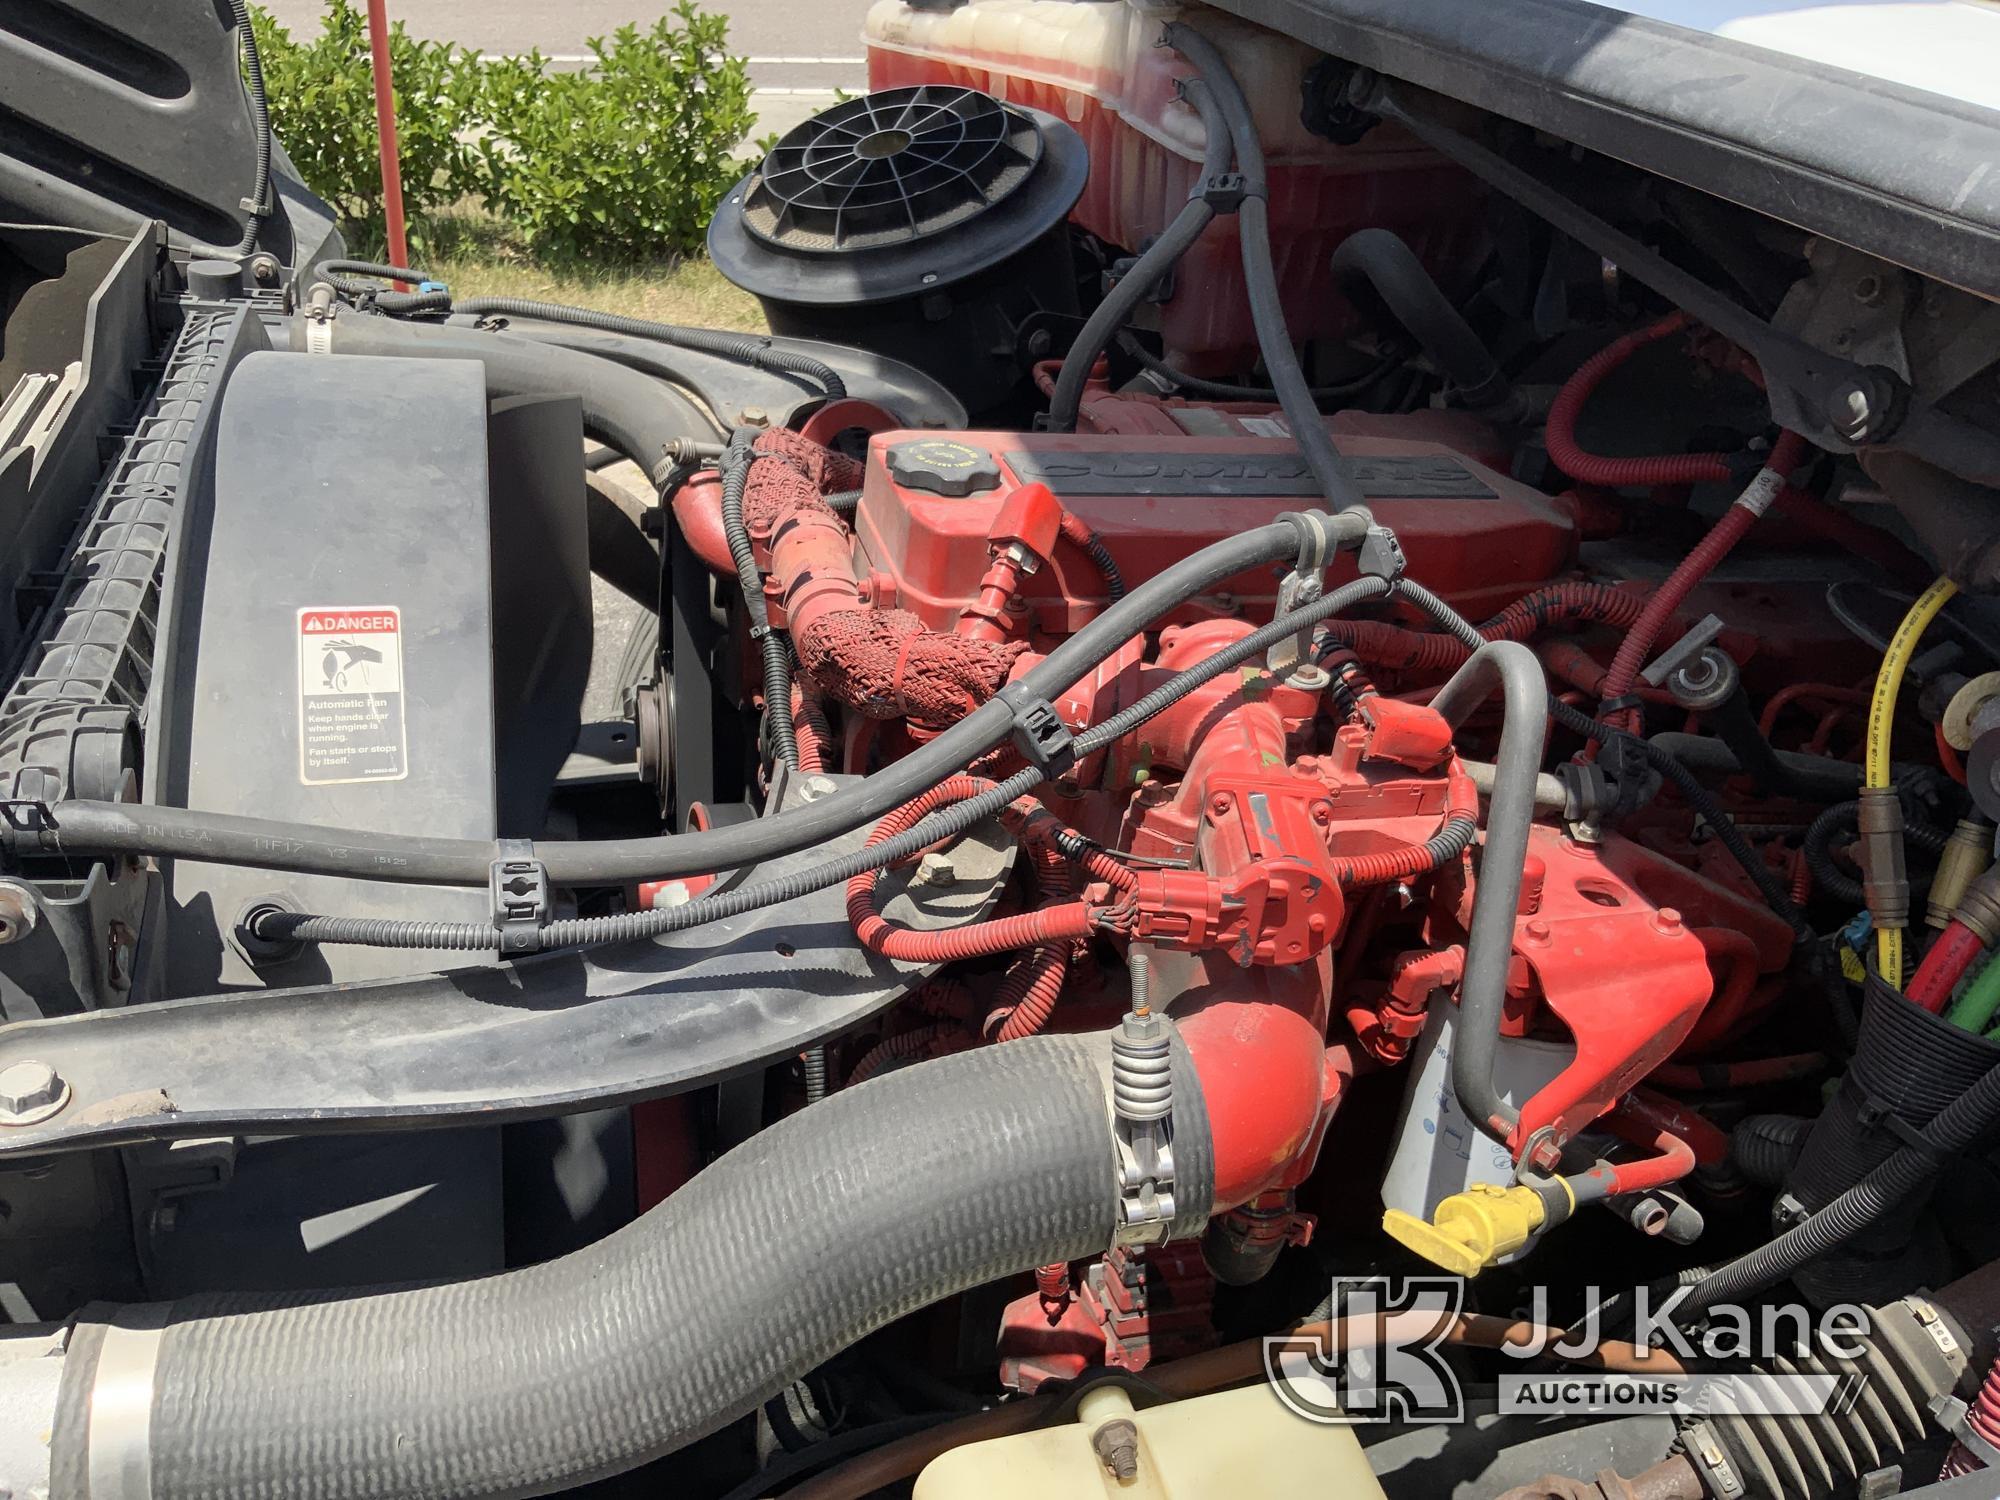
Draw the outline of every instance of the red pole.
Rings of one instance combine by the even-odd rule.
[[[393,94],[386,0],[367,0],[374,96],[378,131],[378,146],[386,225],[388,257],[391,265],[407,266],[408,255]]]

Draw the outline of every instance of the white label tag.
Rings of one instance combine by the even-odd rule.
[[[307,785],[401,780],[408,774],[400,610],[392,606],[321,606],[298,610],[300,778]]]
[[[1753,516],[1762,517],[1774,502],[1784,485],[1783,477],[1769,468],[1761,468],[1734,503],[1750,511]]]

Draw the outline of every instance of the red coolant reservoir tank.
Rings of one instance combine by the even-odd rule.
[[[1351,326],[1353,313],[1336,292],[1328,264],[1334,248],[1353,231],[1375,225],[1399,231],[1447,287],[1484,240],[1477,184],[1400,129],[1383,122],[1344,146],[1314,134],[1302,122],[1302,103],[1319,54],[1302,43],[1203,6],[1162,6],[1133,0],[971,0],[953,9],[926,8],[909,0],[876,0],[863,24],[871,90],[929,83],[955,83],[1046,112],[1074,126],[1089,148],[1090,177],[1071,220],[1112,245],[1136,251],[1166,227],[1196,186],[1206,137],[1199,116],[1176,92],[1192,70],[1182,57],[1158,44],[1167,21],[1190,20],[1222,50],[1252,106],[1267,159],[1274,259],[1289,326],[1297,339],[1332,338]],[[1215,221],[1180,263],[1176,294],[1156,310],[1165,347],[1192,373],[1246,370],[1257,357],[1240,268],[1236,218],[1226,214]]]

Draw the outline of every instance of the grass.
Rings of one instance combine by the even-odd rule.
[[[654,321],[761,333],[766,325],[756,299],[727,282],[705,257],[678,258],[654,265],[619,268],[550,268],[527,257],[496,219],[470,206],[443,219],[433,229],[437,251],[417,257],[420,268],[448,284],[455,298],[499,296],[555,301]]]
[[[745,331],[762,331],[766,326],[756,299],[727,282],[706,258],[685,259],[676,264],[605,271],[555,271],[519,261],[451,257],[435,260],[429,269],[449,285],[455,298],[502,296],[553,301],[660,322]]]

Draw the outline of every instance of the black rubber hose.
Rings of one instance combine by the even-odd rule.
[[[1761,752],[1746,744],[1741,747],[1720,736],[1720,723],[1717,737],[1668,730],[1651,737],[1652,741],[1694,772],[1721,777],[1750,774],[1805,800],[1824,802],[1851,799],[1860,788],[1862,776],[1859,764],[1805,752],[1775,749],[1763,740],[1753,717],[1746,728],[1764,748]]]
[[[1270,402],[1277,400],[1276,389],[1211,380],[1192,375],[1178,369],[1152,353],[1130,332],[1119,334],[1120,348],[1143,368],[1179,389],[1220,400]],[[1364,375],[1340,383],[1311,387],[1310,392],[1316,403],[1351,396],[1366,390],[1403,363],[1401,356],[1391,356],[1380,361]]]
[[[1841,871],[1832,859],[1831,848],[1836,839],[1854,834],[1858,826],[1859,802],[1849,801],[1829,807],[1816,816],[1804,835],[1802,850],[1811,876],[1813,889],[1842,903],[1859,908],[1865,903],[1860,882]]]
[[[1817,935],[1791,896],[1786,883],[1760,858],[1722,804],[1693,771],[1673,755],[1650,741],[1609,728],[1588,714],[1551,696],[1548,708],[1555,721],[1571,731],[1608,745],[1628,747],[1673,785],[1694,812],[1757,887],[1769,907],[1791,927],[1796,940],[1813,942]]]
[[[1497,691],[1503,695],[1504,716],[1468,934],[1452,1060],[1452,1087],[1466,1116],[1493,1139],[1507,1144],[1520,1113],[1502,1097],[1495,1075],[1516,917],[1546,731],[1546,679],[1533,650],[1517,642],[1481,642],[1430,703],[1456,730],[1474,708]]]
[[[658,610],[660,565],[658,549],[632,515],[605,490],[606,481],[586,480],[585,505],[590,572],[651,613]],[[615,455],[614,450],[603,448],[598,453]]]
[[[670,387],[613,361],[506,335],[470,328],[408,322],[396,318],[343,310],[332,321],[330,351],[342,354],[473,360],[484,365],[490,395],[579,395],[582,401],[584,431],[590,436],[620,451],[646,471],[653,483],[689,440],[707,437],[715,430],[706,416]],[[306,350],[310,315],[301,315],[292,322],[292,348]]]
[[[538,325],[526,322],[509,325],[504,331],[511,336],[608,359],[662,381],[692,396],[708,414],[710,427],[717,435],[726,435],[728,428],[723,414],[730,408],[672,357],[672,349],[651,341],[565,325]],[[461,325],[453,320],[448,326],[481,327],[471,322]]]
[[[514,316],[595,329],[693,350],[817,385],[828,399],[843,399],[848,393],[842,377],[832,367],[811,356],[775,346],[768,338],[672,325],[564,305],[517,298],[483,297],[455,303],[452,311],[470,316]]]
[[[1364,228],[1345,238],[1336,250],[1331,263],[1333,272],[1351,292],[1358,287],[1370,288],[1392,317],[1413,336],[1468,407],[1495,408],[1512,402],[1512,387],[1489,349],[1455,308],[1405,241],[1387,228]]]
[[[967,830],[1034,790],[1045,779],[1039,768],[1027,767],[978,795],[930,813],[910,829],[869,847],[760,884],[713,892],[676,907],[551,922],[540,931],[543,949],[630,941],[682,930],[797,898],[893,864]],[[1388,590],[1382,579],[1362,578],[1329,592],[1325,597],[1232,643],[1169,679],[1102,723],[1074,736],[1079,759],[1108,747],[1210,681],[1316,623]],[[326,916],[266,910],[255,919],[255,935],[272,940],[457,951],[495,951],[501,946],[497,929],[477,923]]]
[[[255,252],[271,198],[273,144],[267,94],[258,46],[246,0],[230,0],[230,7],[238,36],[247,98],[250,110],[255,154],[252,189],[243,234],[234,249],[239,258]]]
[[[1814,1122],[1809,1117],[1765,1114],[1748,1116],[1737,1124],[1730,1136],[1730,1155],[1742,1176],[1755,1185],[1774,1189],[1782,1185],[1797,1159]]]
[[[656,1209],[587,1248],[540,1265],[456,1283],[286,1294],[203,1294],[110,1317],[124,1327],[163,1317],[142,1428],[152,1500],[283,1494],[291,1500],[484,1500],[564,1491],[658,1458],[720,1428],[878,1327],[943,1298],[1043,1264],[1099,1255],[1111,1245],[1119,1200],[1107,1088],[1108,1035],[1034,1037],[889,1072],[774,1124],[708,1167]],[[72,1330],[50,1443],[55,1493],[88,1494],[93,1394],[131,1375],[105,1356],[107,1322],[101,1309]],[[1173,1232],[1185,1236],[1208,1217],[1214,1162],[1197,1081],[1183,1049],[1175,1059],[1174,1165],[1186,1188]]]
[[[1305,379],[1287,327],[1273,264],[1269,228],[1265,163],[1252,114],[1239,85],[1221,52],[1196,30],[1178,21],[1165,27],[1165,42],[1191,62],[1222,112],[1230,134],[1237,170],[1244,180],[1244,197],[1238,212],[1241,259],[1257,342],[1280,406],[1328,505],[1337,511],[1361,506],[1364,497],[1345,471]]]
[[[56,854],[147,854],[250,867],[427,884],[485,887],[496,852],[493,843],[330,828],[239,815],[130,804],[72,801],[53,809],[47,826],[19,818],[0,824],[0,847]],[[780,815],[728,827],[647,838],[537,843],[535,850],[556,885],[611,885],[736,868],[818,845],[887,814],[1008,739],[1014,725],[1013,709],[997,698],[890,766],[840,791]],[[1172,607],[1259,565],[1295,558],[1315,525],[1326,527],[1336,544],[1357,542],[1369,520],[1364,511],[1320,519],[1288,518],[1223,539],[1171,564],[1092,619],[1024,673],[1009,691],[1051,701]],[[381,319],[359,319],[410,337],[443,332]],[[463,337],[496,342],[503,336],[472,333]],[[606,361],[587,361],[636,380]],[[540,357],[562,352],[526,344]]]
[[[1877,1224],[1934,1175],[1948,1159],[1969,1149],[2000,1122],[2000,1067],[1991,1068],[1918,1133],[1921,1144],[1901,1147],[1851,1188],[1778,1238],[1720,1267],[1703,1281],[1670,1313],[1676,1323],[1685,1323],[1718,1303],[1742,1303]]]
[[[1074,432],[1082,398],[1092,368],[1137,307],[1167,277],[1216,216],[1216,207],[1202,196],[1191,197],[1167,227],[1120,278],[1087,319],[1064,357],[1050,402],[1048,425],[1051,432]],[[1198,78],[1187,81],[1183,94],[1200,112],[1205,132],[1202,184],[1226,173],[1231,157],[1231,140],[1226,121],[1210,89]]]
[[[737,429],[723,458],[720,512],[725,536],[733,559],[753,641],[757,643],[762,656],[766,727],[777,760],[795,772],[800,764],[796,734],[791,717],[791,649],[786,637],[770,629],[762,575],[757,566],[744,516],[744,499],[758,431],[750,428]]]

